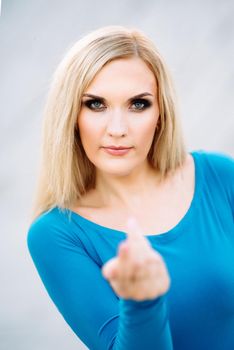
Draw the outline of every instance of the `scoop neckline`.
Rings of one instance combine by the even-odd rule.
[[[174,239],[179,235],[183,233],[182,227],[186,225],[190,218],[194,209],[199,198],[200,189],[201,183],[199,176],[199,167],[197,157],[198,151],[192,151],[188,153],[192,156],[194,163],[194,187],[193,196],[189,206],[185,214],[176,225],[169,230],[161,233],[143,235],[151,241],[155,241],[166,242],[170,240]],[[68,211],[73,219],[79,223],[85,224],[91,228],[95,229],[97,231],[106,232],[111,237],[115,236],[117,238],[126,238],[127,233],[123,231],[110,228],[111,227],[104,226],[88,219],[84,217],[76,212],[72,210],[68,209]]]

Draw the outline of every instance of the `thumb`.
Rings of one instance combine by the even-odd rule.
[[[102,275],[106,278],[110,278],[114,276],[116,272],[116,258],[112,258],[106,262],[102,267],[101,269]]]

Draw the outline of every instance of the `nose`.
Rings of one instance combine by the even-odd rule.
[[[110,136],[117,137],[122,137],[126,135],[128,131],[127,121],[125,116],[124,116],[123,112],[119,111],[117,112],[112,112],[109,116],[109,118],[107,124],[107,132]]]

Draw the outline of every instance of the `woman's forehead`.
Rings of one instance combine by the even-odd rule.
[[[117,59],[110,62],[105,65],[97,74],[89,86],[85,93],[90,94],[104,96],[108,94],[116,93],[116,91],[123,92],[120,94],[127,95],[131,95],[133,96],[145,92],[153,94],[157,93],[156,92],[156,81],[155,77],[153,73],[142,59],[138,58],[127,58],[122,59]]]

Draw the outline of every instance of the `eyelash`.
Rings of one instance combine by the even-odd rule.
[[[104,103],[100,100],[96,99],[90,99],[92,100],[88,100],[84,102],[83,102],[85,106],[89,108],[91,110],[96,112],[103,111],[106,107],[97,108],[93,107],[92,108],[92,104],[96,103],[97,102],[101,104],[103,104]],[[141,103],[139,104],[144,104],[143,108],[137,109],[138,108],[132,109],[137,112],[139,111],[142,111],[150,107],[152,104],[151,102],[145,99],[137,99],[132,101],[132,104]]]

